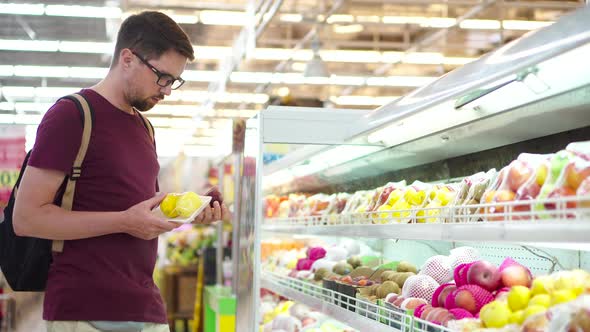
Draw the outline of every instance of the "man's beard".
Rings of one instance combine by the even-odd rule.
[[[131,102],[131,106],[137,109],[138,111],[145,112],[149,110],[155,106],[155,104],[152,99],[153,97],[148,97],[150,98],[142,99],[143,100],[138,99]],[[161,100],[162,100],[164,96],[156,96]]]

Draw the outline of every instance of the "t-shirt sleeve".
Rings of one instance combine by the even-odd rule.
[[[66,174],[70,174],[74,161],[80,147],[83,130],[81,116],[75,104],[71,101],[62,99],[52,106],[45,114],[38,128],[35,143],[27,165],[43,169],[48,169],[60,171]]]

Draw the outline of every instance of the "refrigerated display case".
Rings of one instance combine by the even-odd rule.
[[[511,256],[535,275],[574,269],[590,270],[590,194],[562,195],[535,194],[534,198],[515,195],[503,200],[496,196],[506,182],[513,161],[530,160],[520,153],[552,154],[566,148],[587,150],[587,144],[571,145],[567,143],[590,140],[590,65],[585,61],[590,55],[590,8],[586,7],[567,16],[550,26],[530,33],[479,59],[445,75],[436,81],[374,111],[285,107],[270,107],[247,121],[240,190],[236,202],[240,222],[237,268],[237,309],[236,326],[245,331],[258,331],[260,324],[260,289],[265,288],[321,311],[360,331],[448,331],[446,327],[423,320],[381,301],[374,302],[296,277],[266,270],[261,258],[262,240],[288,236],[325,237],[328,243],[336,243],[342,238],[359,240],[381,259],[408,260],[423,268],[431,256],[442,255],[469,246],[481,258],[498,266]],[[384,187],[407,187],[411,184],[426,187],[421,203],[378,209],[374,207],[327,211],[339,193],[348,192],[348,203],[357,192],[377,188],[372,194],[378,202]],[[280,215],[280,206],[264,205],[267,195],[283,196],[302,192],[309,205],[305,213]],[[268,165],[263,165],[264,144],[289,144],[291,153]],[[459,200],[461,189],[474,184],[476,177],[487,181],[476,201]],[[437,189],[455,186],[453,199],[445,204],[427,205],[426,201],[438,195]],[[536,166],[549,161],[549,173],[559,153],[538,160]],[[309,203],[311,193],[325,193],[332,201],[318,196]]]

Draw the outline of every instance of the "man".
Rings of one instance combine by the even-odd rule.
[[[185,32],[166,15],[156,12],[144,12],[125,19],[120,29],[111,66],[107,76],[95,86],[80,91],[94,109],[93,128],[89,146],[77,184],[72,211],[67,211],[56,205],[55,199],[65,175],[69,174],[81,142],[82,130],[80,115],[74,104],[68,100],[60,100],[48,110],[38,129],[36,142],[18,192],[14,213],[14,228],[18,235],[66,241],[62,253],[55,253],[48,277],[43,314],[49,332],[88,331],[169,331],[163,301],[152,277],[156,256],[158,236],[179,226],[155,216],[149,211],[163,199],[164,194],[156,194],[159,167],[155,147],[143,122],[137,112],[146,112],[185,82],[180,77],[188,60],[194,60],[194,51]],[[199,223],[228,218],[228,209],[215,201],[213,209],[208,207],[194,221]]]

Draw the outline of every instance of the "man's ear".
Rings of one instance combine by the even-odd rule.
[[[134,55],[129,48],[125,48],[120,51],[119,56],[119,63],[125,68],[129,68],[134,60]]]

